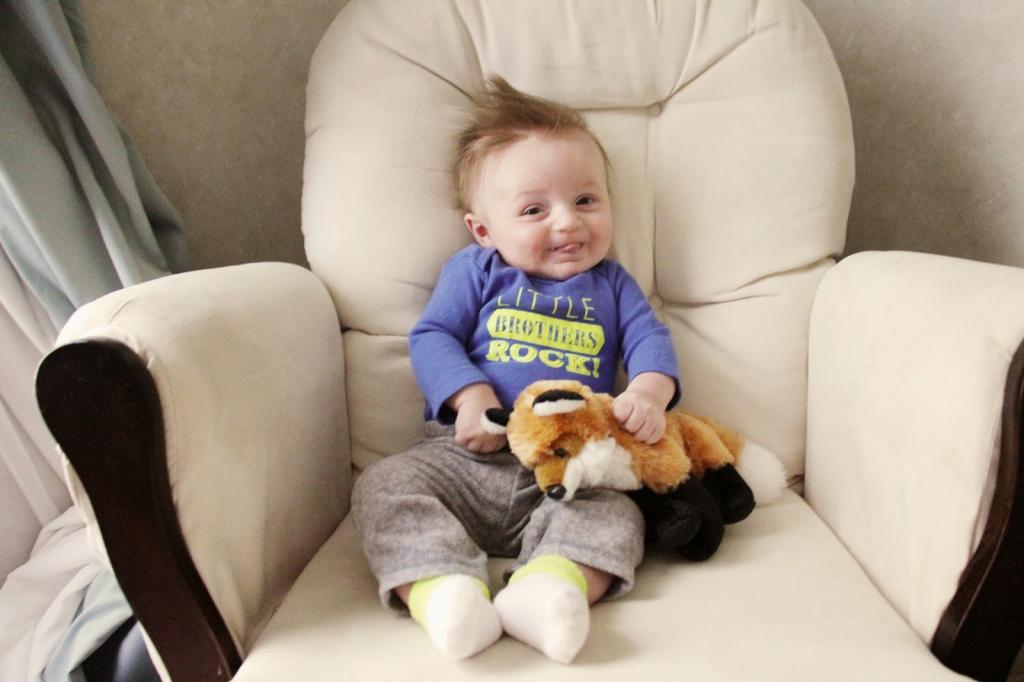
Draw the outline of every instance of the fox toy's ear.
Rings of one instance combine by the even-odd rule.
[[[534,414],[541,417],[574,412],[584,408],[586,404],[585,398],[580,394],[572,391],[562,390],[550,390],[542,393],[535,398],[532,407]]]
[[[490,408],[480,415],[480,421],[481,425],[486,432],[496,435],[504,435],[507,431],[507,426],[511,410],[499,408]]]

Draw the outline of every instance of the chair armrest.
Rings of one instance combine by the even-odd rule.
[[[916,253],[877,252],[854,255],[842,261],[824,278],[815,299],[810,328],[806,492],[808,501],[850,550],[885,595],[945,664],[976,677],[1005,676],[1024,638],[1024,518],[1022,514],[1020,418],[1024,328],[1024,269]]]
[[[317,277],[293,264],[261,263],[171,276],[112,293],[79,309],[61,332],[56,347],[40,365],[36,389],[43,415],[71,464],[69,484],[88,521],[97,525],[110,563],[130,603],[173,679],[228,679],[294,579],[342,519],[348,508],[350,465],[340,328],[332,301]]]

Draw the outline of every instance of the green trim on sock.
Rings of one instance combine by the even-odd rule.
[[[422,625],[425,625],[428,603],[432,594],[445,580],[459,574],[447,574],[419,580],[414,582],[410,590],[408,605],[412,618]],[[478,584],[485,599],[490,600],[491,596],[488,586],[478,579],[474,578]]]
[[[534,558],[514,572],[508,581],[509,584],[533,574],[542,573],[550,574],[574,585],[586,596],[588,591],[588,585],[585,577],[580,569],[573,561],[558,555],[543,555]]]

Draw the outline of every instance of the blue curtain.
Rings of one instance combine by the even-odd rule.
[[[114,119],[94,86],[86,37],[77,0],[0,0],[0,103],[0,245],[26,285],[35,293],[58,329],[78,306],[113,290],[187,268],[183,224],[146,169],[133,143]]]
[[[0,0],[0,250],[6,291],[31,293],[41,323],[45,317],[59,330],[78,306],[114,290],[187,268],[183,224],[146,169],[132,141],[110,113],[94,85],[86,35],[78,0]],[[112,574],[102,566],[62,566],[68,576],[94,576],[84,587],[60,589],[63,574],[46,576],[49,564],[30,560],[13,582],[10,575],[0,594],[20,601],[17,615],[8,607],[5,619],[16,623],[20,631],[4,633],[5,640],[19,641],[19,652],[3,651],[4,671],[19,669],[19,678],[52,682],[84,679],[79,664],[132,614]],[[10,433],[29,434],[39,415],[27,412],[34,394],[30,378],[33,353],[5,353],[0,362],[19,363],[19,386],[4,385],[0,394],[1,417],[27,420],[8,429]],[[20,630],[32,632],[46,604],[62,606],[52,612],[67,613],[66,630],[49,634],[41,649]],[[84,529],[74,520],[67,522],[77,530],[43,549],[61,552],[63,564],[80,561],[71,548],[84,546]],[[41,347],[36,338],[47,333],[32,334],[35,343],[17,343],[18,339],[0,339],[2,349]],[[6,463],[23,439],[12,437],[1,444]],[[0,310],[13,320],[32,316],[24,311]],[[46,494],[42,487],[21,490],[27,495]],[[31,595],[21,594],[24,584],[39,588]],[[52,451],[41,442],[33,453]]]

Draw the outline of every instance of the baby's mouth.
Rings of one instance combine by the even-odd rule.
[[[573,242],[556,247],[552,247],[546,250],[550,253],[562,255],[574,255],[582,249],[582,242]]]

